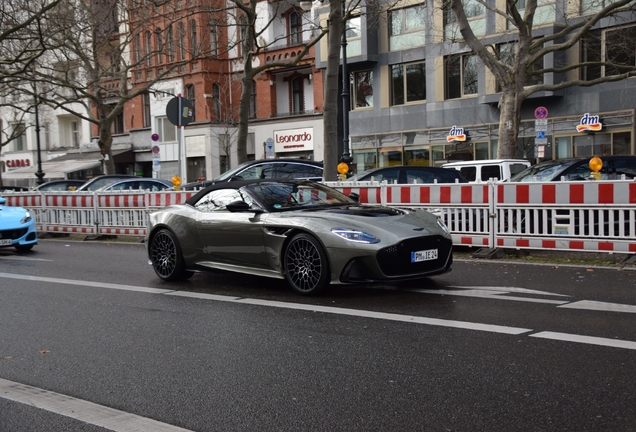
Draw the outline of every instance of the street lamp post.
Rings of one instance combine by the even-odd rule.
[[[43,176],[44,178],[45,174],[42,170],[41,151],[40,133],[39,114],[38,107],[39,103],[36,88],[34,84],[35,115],[35,130],[36,134],[37,154],[38,171],[35,174],[37,178],[36,184],[40,185],[44,183]]]

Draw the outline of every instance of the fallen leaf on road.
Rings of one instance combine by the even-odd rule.
[[[45,349],[43,350],[38,351],[41,353],[39,354],[44,354],[52,352],[49,350]]]

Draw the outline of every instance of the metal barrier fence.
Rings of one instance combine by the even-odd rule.
[[[382,204],[387,206],[424,208],[441,218],[449,228],[455,245],[496,248],[569,250],[614,253],[636,253],[636,182],[625,180],[609,181],[526,183],[491,182],[476,184],[421,184],[399,185],[374,182],[324,182],[346,194],[356,193],[364,205]],[[7,204],[29,208],[34,214],[39,231],[47,233],[78,233],[92,235],[141,236],[146,234],[148,212],[169,205],[182,203],[196,192],[174,191],[147,192],[143,191],[112,192],[17,192],[4,194]]]

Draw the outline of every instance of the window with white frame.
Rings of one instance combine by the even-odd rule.
[[[80,128],[79,123],[78,121],[72,121],[71,124],[71,134],[72,144],[73,148],[79,148],[81,140],[81,132]]]
[[[390,66],[391,74],[391,105],[401,105],[406,103],[426,100],[426,80],[425,61],[418,62],[392,65]]]
[[[304,112],[304,81],[303,77],[298,77],[291,79],[290,83],[291,105],[291,112],[296,114]]]
[[[352,93],[351,91],[352,101],[351,105],[354,109],[358,108],[373,107],[373,72],[369,70],[370,71],[359,71],[351,73],[352,85]]]
[[[389,46],[391,51],[400,50],[424,45],[425,41],[426,5],[427,4],[424,3],[401,9],[398,9],[389,11]]]
[[[18,123],[14,125],[13,137],[14,135],[13,143],[13,147],[14,151],[22,151],[26,150],[26,126],[22,123]]]
[[[457,55],[446,56],[444,60],[445,62],[445,99],[451,99],[460,98],[467,95],[478,94],[478,71],[479,59],[477,55],[473,54],[455,54]]]
[[[156,119],[157,130],[160,136],[161,142],[177,142],[177,130],[176,126],[171,123],[166,116],[157,116]]]

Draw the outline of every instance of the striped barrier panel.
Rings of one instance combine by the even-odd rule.
[[[147,205],[149,192],[141,191],[117,191],[113,192],[96,192],[97,207],[98,235],[135,236],[145,236],[147,224]]]
[[[620,180],[615,181],[559,182],[522,184],[518,183],[500,183],[495,185],[496,203],[496,247],[523,249],[521,248],[620,253],[636,253],[636,182]]]
[[[150,192],[148,195],[148,199],[147,206],[149,210],[154,209],[162,208],[167,206],[184,203],[188,198],[195,195],[199,191],[157,191],[155,192]]]
[[[360,196],[359,201],[361,204],[368,205],[381,204],[384,202],[383,193],[384,189],[381,183],[374,181],[372,182],[324,182],[322,183],[337,190],[349,196],[352,192]]]
[[[92,235],[96,234],[97,230],[96,209],[96,201],[93,192],[72,192],[60,191],[58,192],[46,192],[41,194],[42,200],[43,223],[37,228],[43,232],[72,234],[72,233]]]
[[[46,220],[46,215],[42,208],[42,195],[38,192],[8,192],[3,194],[7,201],[6,206],[17,206],[26,208],[32,213],[38,226],[42,225]]]

